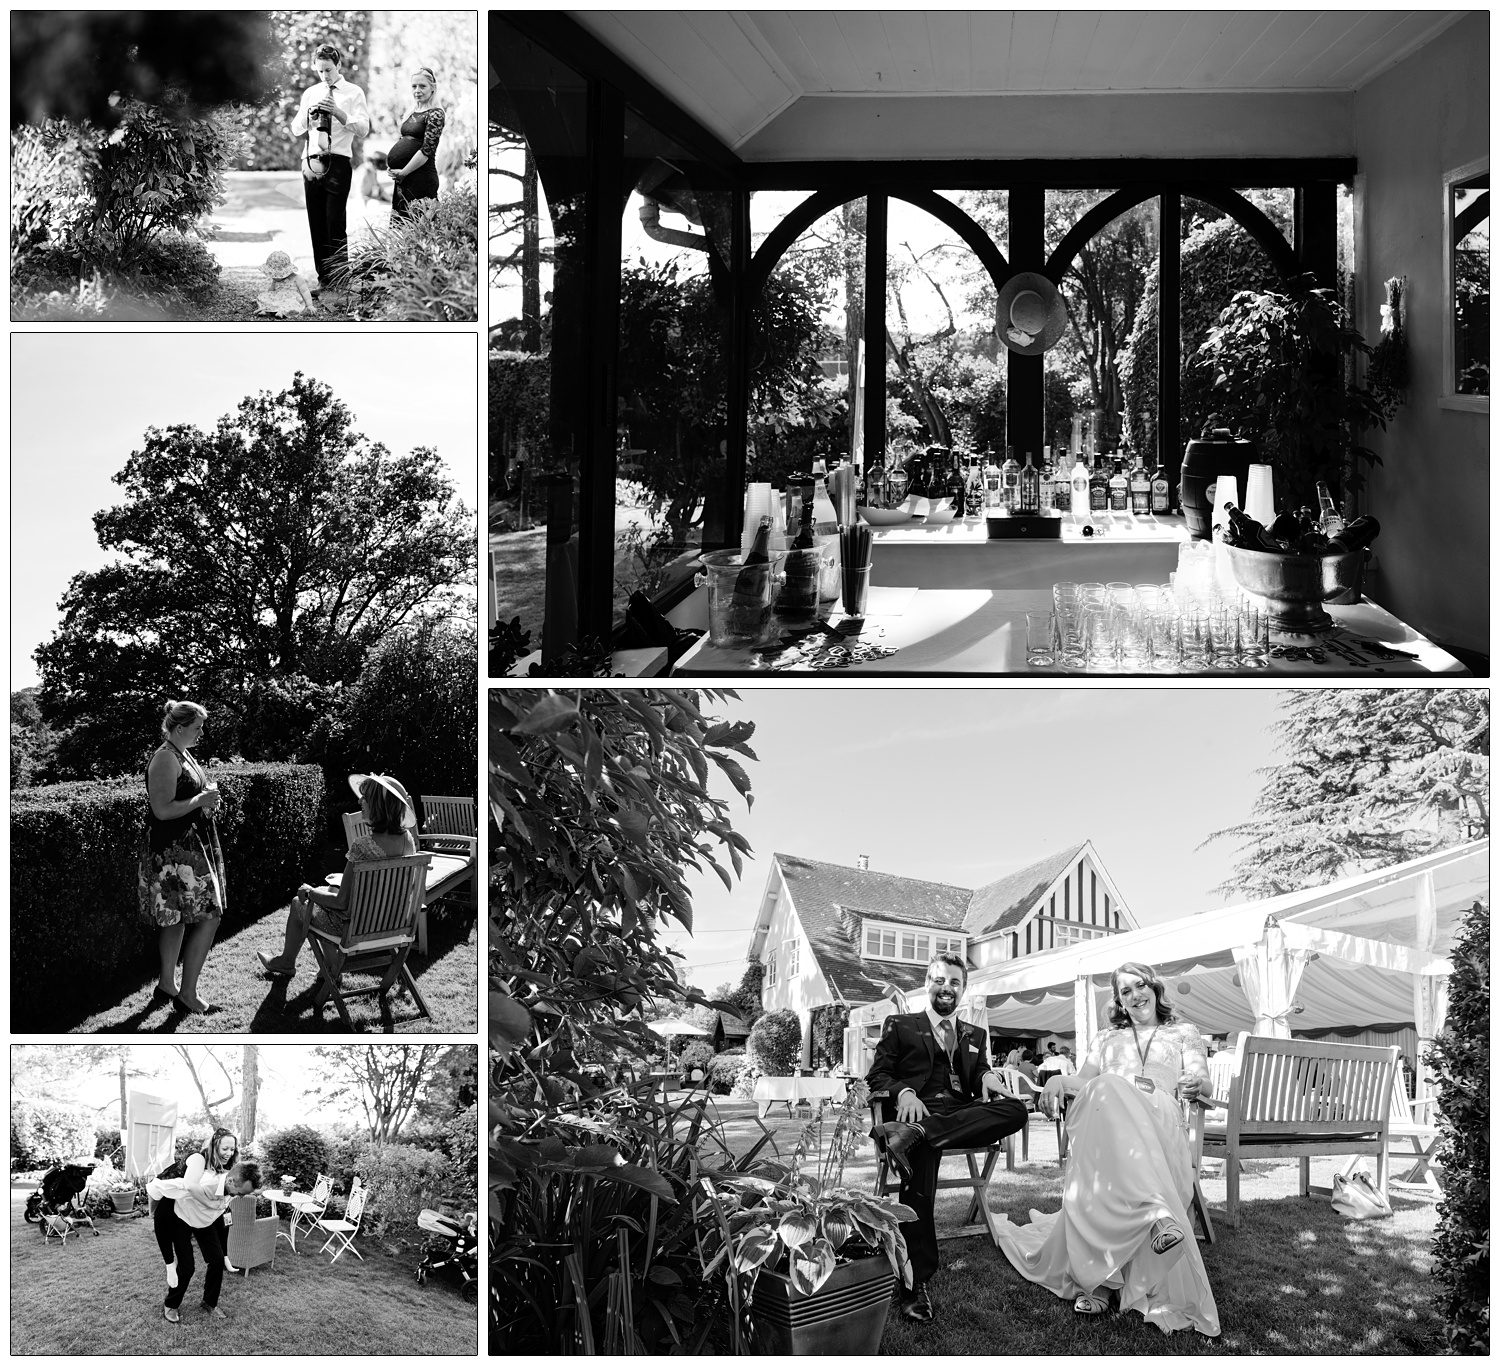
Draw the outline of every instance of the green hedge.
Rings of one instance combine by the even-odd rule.
[[[39,1029],[65,1013],[96,1000],[102,988],[118,983],[122,991],[155,969],[156,934],[138,918],[137,873],[146,827],[147,803],[143,778],[57,784],[13,791],[11,813],[11,962],[25,967],[11,974],[12,1013],[18,1028]],[[232,767],[209,766],[223,797],[217,820],[227,866],[228,904],[224,928],[243,926],[285,906],[324,843],[326,788],[321,769],[311,765],[249,764]]]
[[[11,1171],[35,1171],[48,1167],[59,1161],[85,1158],[93,1152],[96,1138],[93,1112],[85,1107],[17,1100],[12,1102],[11,1145]]]
[[[786,1008],[761,1015],[752,1027],[747,1043],[747,1055],[766,1076],[789,1076],[795,1073],[801,1061],[802,1045],[802,1031],[800,1019],[794,1010]]]

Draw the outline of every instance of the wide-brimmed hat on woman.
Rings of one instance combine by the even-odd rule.
[[[400,799],[404,806],[402,821],[404,827],[411,830],[417,830],[417,821],[413,801],[402,784],[393,777],[376,773],[351,773],[348,777],[349,786],[357,798],[362,798],[361,789],[366,781],[374,780]]]
[[[1055,283],[1045,275],[1035,272],[1020,272],[1008,279],[999,292],[996,314],[996,331],[1004,345],[1010,350],[1022,355],[1041,355],[1059,341],[1067,322],[1066,306]]]

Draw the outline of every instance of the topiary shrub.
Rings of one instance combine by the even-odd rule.
[[[761,1015],[752,1028],[747,1045],[747,1054],[765,1076],[791,1076],[800,1064],[802,1055],[802,1029],[800,1020],[795,1011],[786,1008]]]
[[[376,771],[395,775],[419,801],[422,794],[478,797],[475,758],[478,750],[476,685],[477,639],[465,623],[429,620],[387,637],[370,653],[331,728],[323,755],[330,788],[338,796],[337,807],[353,810],[344,776],[350,772]]]
[[[688,1075],[696,1068],[706,1070],[712,1062],[715,1056],[711,1045],[703,1040],[697,1039],[684,1046],[679,1058],[679,1067],[682,1074]]]
[[[742,1049],[718,1054],[709,1065],[708,1074],[709,1088],[712,1094],[723,1095],[731,1093],[741,1074],[747,1066],[747,1061]]]
[[[135,778],[58,784],[16,790],[11,807],[12,951],[29,969],[11,979],[12,1010],[31,1029],[65,1026],[71,1012],[96,1000],[101,993],[155,971],[155,931],[139,922],[136,909],[139,855],[145,838],[147,806],[143,780]],[[323,774],[315,766],[261,764],[211,768],[223,798],[217,819],[227,865],[228,903],[223,934],[284,906],[322,846],[325,796]]]
[[[423,1208],[436,1208],[453,1191],[453,1176],[449,1161],[441,1152],[406,1144],[370,1142],[363,1146],[353,1167],[368,1192],[362,1227],[376,1237],[396,1236],[404,1240],[414,1240],[418,1237],[417,1216]]]
[[[334,1166],[332,1147],[322,1133],[308,1125],[295,1125],[270,1136],[262,1145],[263,1180],[269,1185],[278,1185],[283,1175],[292,1174],[298,1189],[309,1191],[319,1174],[332,1174]]]
[[[467,182],[430,200],[416,202],[410,219],[392,219],[387,229],[371,230],[369,242],[352,247],[348,285],[373,299],[375,320],[398,322],[463,322],[477,319],[478,279],[478,220],[476,188]]]
[[[78,1159],[92,1154],[95,1146],[95,1126],[92,1112],[85,1107],[21,1100],[12,1103],[11,1141],[13,1170],[37,1170],[67,1159]]]
[[[1432,1248],[1448,1351],[1458,1354],[1489,1354],[1489,1239],[1490,917],[1487,905],[1475,903],[1454,945],[1446,1025],[1425,1057],[1432,1068],[1440,1112],[1441,1158],[1445,1180],[1444,1198],[1438,1206],[1439,1224]]]

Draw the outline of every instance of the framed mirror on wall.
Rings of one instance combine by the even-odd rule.
[[[1488,412],[1489,402],[1489,310],[1490,256],[1489,160],[1487,156],[1444,175],[1444,230],[1445,304],[1443,405]]]

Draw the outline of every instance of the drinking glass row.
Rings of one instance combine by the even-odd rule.
[[[1268,616],[1261,601],[1243,593],[1217,590],[1207,597],[1175,591],[1175,585],[1066,583],[1054,584],[1052,610],[1027,613],[1027,663],[1034,667],[1056,666],[1089,672],[1187,674],[1216,670],[1267,669],[1270,649]]]

